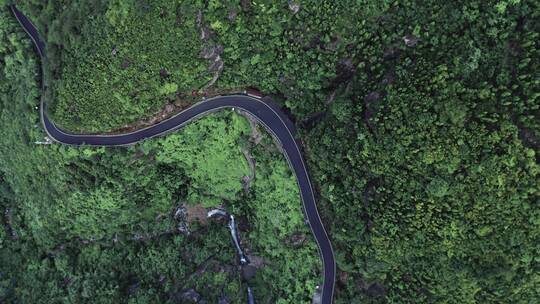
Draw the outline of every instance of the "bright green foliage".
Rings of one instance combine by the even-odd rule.
[[[96,238],[100,239],[104,237],[111,231],[119,231],[121,227],[128,224],[130,219],[126,211],[128,203],[118,192],[113,192],[106,188],[98,188],[88,193],[74,192],[66,199],[59,200],[54,204],[57,214],[54,215],[62,225],[67,235],[73,237],[80,237],[85,239],[92,238]]]
[[[268,239],[263,243],[269,245],[278,241],[271,236],[276,235],[281,238],[291,231],[299,230],[304,224],[304,218],[300,213],[296,212],[297,208],[287,203],[294,197],[299,197],[299,194],[294,175],[289,175],[289,170],[286,163],[275,161],[271,163],[257,163],[257,167],[256,171],[259,178],[255,180],[253,187],[258,195],[257,200],[263,202],[262,204],[253,206],[251,211],[255,217],[254,221],[259,222],[266,227],[262,230],[260,235],[254,235],[254,237]],[[275,210],[283,210],[284,212],[276,214]]]
[[[110,130],[149,116],[165,104],[185,98],[183,93],[202,88],[210,80],[209,62],[200,58],[204,43],[223,46],[223,70],[211,91],[253,86],[283,102],[295,118],[316,192],[321,214],[333,242],[338,268],[335,303],[540,303],[540,194],[539,173],[540,121],[540,5],[537,0],[449,1],[378,0],[338,1],[46,1],[20,3],[47,36],[50,58],[44,71],[51,89],[46,96],[56,120],[69,129],[89,131]],[[104,303],[111,298],[137,302],[166,302],[170,294],[186,286],[206,290],[210,299],[220,296],[212,286],[220,286],[235,301],[244,301],[238,278],[216,271],[181,280],[207,259],[221,259],[212,266],[235,258],[225,231],[217,224],[202,228],[204,237],[183,238],[179,236],[151,244],[79,250],[76,243],[60,258],[40,258],[77,229],[77,234],[154,233],[173,226],[171,218],[156,220],[156,215],[167,213],[178,201],[209,204],[224,203],[227,208],[248,218],[253,230],[241,234],[255,253],[273,262],[256,275],[257,294],[267,301],[282,303],[308,302],[313,286],[320,283],[317,257],[299,209],[298,190],[277,149],[268,138],[256,146],[247,144],[247,122],[233,115],[220,114],[193,124],[176,134],[126,150],[29,146],[43,134],[30,126],[37,122],[37,113],[29,114],[39,95],[33,76],[38,66],[24,35],[3,12],[0,29],[0,95],[2,102],[0,138],[1,203],[16,207],[13,223],[24,241],[12,246],[8,230],[2,232],[1,265],[14,265],[1,271],[21,280],[0,276],[0,290],[8,301],[16,298],[39,303],[29,291],[31,286],[45,299],[69,298],[72,302],[82,302],[80,290]],[[246,195],[240,179],[250,171],[240,149],[249,149],[256,160],[256,177]],[[83,230],[84,225],[102,217],[105,211],[110,215],[128,213],[128,218]],[[58,290],[65,276],[54,269],[65,269],[72,264],[70,275],[78,277],[73,289]],[[199,11],[212,43],[201,40],[197,19]],[[130,296],[119,291],[139,280],[139,291]],[[308,242],[297,248],[289,241],[295,236],[307,235]],[[154,281],[154,273],[167,273],[164,287]],[[85,213],[71,205],[79,203],[93,206]],[[118,267],[128,256],[129,270]],[[186,248],[180,258],[173,249]],[[69,202],[71,208],[58,208]]]
[[[331,34],[340,22],[338,17],[345,8],[343,4],[332,1],[304,1],[300,12],[295,15],[290,12],[286,1],[257,1],[244,6],[235,1],[215,1],[212,5],[208,5],[203,13],[211,24],[219,22],[220,26],[215,31],[219,42],[226,46],[223,55],[227,71],[223,76],[219,85],[228,86],[255,86],[266,92],[280,92],[288,97],[287,105],[300,113],[305,114],[313,99],[321,98],[320,93],[324,80],[335,77],[335,67],[339,59],[337,55],[345,45],[335,44],[336,50],[329,46],[332,42]],[[236,18],[229,18],[231,13],[236,13]]]
[[[204,60],[197,56],[201,47],[195,23],[196,1],[157,1],[119,0],[109,1],[76,2],[68,5],[58,1],[49,1],[48,9],[41,13],[45,23],[42,28],[48,42],[47,78],[53,80],[61,77],[61,81],[50,81],[52,90],[48,96],[55,121],[65,128],[76,130],[94,131],[111,129],[150,115],[166,103],[175,101],[176,93],[189,91],[206,83],[209,79]]]
[[[254,152],[254,156],[257,161],[256,166],[256,178],[252,186],[254,191],[246,201],[235,205],[236,209],[244,210],[249,214],[248,218],[250,222],[258,223],[254,230],[247,237],[253,241],[257,240],[257,244],[254,250],[264,252],[267,260],[273,260],[279,256],[288,259],[301,260],[302,267],[284,267],[278,273],[264,268],[260,276],[255,279],[259,282],[275,282],[270,288],[265,290],[257,289],[256,291],[258,296],[274,298],[279,295],[277,303],[310,303],[315,286],[320,284],[320,261],[313,256],[317,250],[315,243],[312,239],[309,228],[304,222],[304,218],[298,206],[290,203],[300,196],[295,180],[283,158],[277,149],[273,149],[271,158],[264,157],[268,152],[266,147],[272,147],[275,143],[268,137]],[[306,244],[301,246],[288,245],[284,246],[283,239],[290,239],[295,234],[306,238]],[[310,281],[297,280],[298,277],[308,277]]]
[[[40,146],[33,143],[45,136],[40,128],[34,126],[38,121],[38,112],[34,109],[39,97],[38,82],[33,77],[39,66],[26,36],[6,10],[0,10],[0,125],[0,211],[0,303],[179,303],[180,293],[194,287],[208,302],[213,303],[225,295],[233,304],[245,301],[246,283],[242,281],[237,270],[236,254],[228,231],[222,224],[212,222],[206,225],[191,223],[192,234],[188,236],[176,232],[175,209],[184,202],[212,207],[222,205],[240,218],[248,218],[251,229],[240,234],[248,251],[269,264],[260,270],[250,284],[258,291],[257,299],[261,301],[287,301],[291,299],[298,303],[308,303],[312,292],[319,279],[320,263],[314,242],[310,239],[294,250],[285,239],[297,232],[310,233],[302,223],[302,209],[297,187],[284,159],[265,133],[265,147],[252,147],[247,144],[251,129],[245,118],[231,112],[218,113],[192,123],[176,133],[128,148],[98,148],[55,145]],[[257,184],[281,187],[279,195],[274,197],[266,187],[252,186],[248,193],[243,190],[242,177],[251,173],[242,149],[256,149],[259,174]],[[288,226],[280,226],[280,234],[273,234],[270,218],[254,217],[253,210],[264,210],[269,198],[279,199],[280,209],[271,210],[274,217],[296,219]],[[294,273],[297,280],[293,285],[282,273]],[[261,173],[272,171],[270,166],[282,169],[271,175]],[[288,291],[279,295],[275,290]]]
[[[503,16],[497,5],[485,2],[417,4],[406,2],[387,7],[384,16],[393,22],[369,24],[378,37],[380,54],[364,48],[362,58],[375,58],[372,64],[359,63],[358,72],[350,82],[349,92],[331,104],[329,115],[307,133],[312,160],[310,164],[319,180],[323,202],[330,220],[335,245],[338,249],[338,267],[349,275],[338,295],[339,303],[361,302],[512,303],[537,302],[540,298],[539,280],[540,260],[533,258],[540,251],[538,142],[531,139],[540,134],[538,122],[539,62],[537,38],[540,27],[537,3],[530,1],[509,3]],[[401,38],[411,34],[420,39],[415,46],[407,46]]]
[[[207,119],[195,122],[185,127],[181,133],[171,135],[161,141],[156,152],[156,161],[168,164],[175,164],[183,167],[190,180],[190,190],[188,194],[188,201],[193,204],[200,203],[209,207],[224,200],[234,200],[242,189],[242,177],[250,175],[248,164],[242,153],[239,139],[243,136],[249,135],[250,131],[249,125],[245,119],[238,116],[233,116],[226,119]]]

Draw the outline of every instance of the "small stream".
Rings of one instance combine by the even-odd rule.
[[[207,215],[208,218],[223,218],[227,219],[227,226],[230,230],[233,243],[236,249],[239,262],[240,266],[246,266],[250,264],[250,262],[248,258],[245,254],[243,249],[241,245],[236,223],[234,215],[230,214],[225,211],[221,209],[213,209],[208,212]],[[247,304],[255,304],[254,296],[252,288],[248,284],[247,293]]]

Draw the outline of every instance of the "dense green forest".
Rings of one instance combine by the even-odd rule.
[[[272,138],[243,115],[229,112],[210,115],[167,137],[150,140],[126,149],[33,145],[44,137],[35,108],[40,97],[39,62],[29,40],[4,5],[13,2],[31,18],[47,40],[48,54],[43,70],[48,89],[45,95],[51,115],[60,126],[78,132],[116,132],[151,124],[204,97],[255,87],[282,104],[296,123],[317,195],[317,202],[335,250],[338,270],[334,303],[540,303],[540,4],[539,0],[454,1],[370,0],[218,1],[214,0],[0,1],[0,201],[2,213],[0,235],[0,302],[19,303],[93,302],[182,303],[185,290],[195,289],[209,304],[225,299],[235,303],[245,301],[245,281],[235,265],[235,252],[223,223],[191,220],[188,212],[221,205],[244,220],[241,236],[249,253],[259,258],[261,266],[250,282],[260,303],[310,303],[314,287],[320,283],[320,263],[315,244],[304,222],[296,183]],[[174,217],[179,209],[188,211],[187,220]],[[177,226],[187,222],[189,233]]]
[[[38,62],[25,34],[6,10],[2,10],[0,36],[2,41],[1,106],[2,143],[0,154],[2,224],[0,250],[0,299],[2,303],[120,303],[184,303],[184,293],[194,290],[210,304],[222,300],[237,304],[245,300],[245,277],[236,266],[236,255],[224,223],[206,221],[203,207],[223,207],[241,220],[240,229],[245,248],[258,269],[249,282],[260,301],[308,303],[319,280],[321,267],[315,243],[303,219],[303,213],[297,186],[285,160],[269,135],[242,115],[230,112],[214,114],[185,127],[182,131],[164,138],[148,141],[128,149],[76,148],[59,145],[37,146],[34,141],[43,139],[44,133],[38,126],[38,112],[34,109],[40,92],[36,76]],[[178,218],[178,210],[184,210],[186,218]]]

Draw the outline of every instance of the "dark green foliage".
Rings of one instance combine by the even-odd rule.
[[[183,1],[170,1],[121,0],[115,1],[77,1],[67,5],[58,1],[48,1],[47,8],[41,12],[38,23],[47,38],[47,62],[46,77],[52,88],[47,95],[55,121],[65,128],[74,130],[97,131],[117,128],[142,117],[148,117],[165,104],[176,100],[175,92],[190,92],[194,88],[202,86],[209,78],[203,59],[198,56],[201,45],[196,28],[194,3]],[[32,6],[25,4],[32,12]],[[35,6],[42,5],[40,0]]]
[[[356,301],[483,303],[503,302],[522,303],[536,302],[540,299],[539,280],[540,260],[534,258],[540,250],[538,162],[538,147],[529,138],[540,135],[538,124],[539,61],[537,36],[540,28],[537,2],[507,3],[470,3],[463,5],[450,2],[431,5],[397,5],[386,8],[386,21],[372,25],[387,55],[365,52],[363,58],[376,57],[375,67],[359,63],[360,71],[351,82],[346,98],[334,100],[327,117],[306,135],[313,150],[311,165],[318,177],[327,212],[342,221],[332,222],[334,242],[340,250],[337,266],[350,275],[342,283],[338,303]],[[418,38],[416,45],[407,46],[402,37]]]
[[[240,232],[248,253],[261,258],[268,265],[259,270],[250,284],[259,292],[256,296],[262,301],[308,302],[319,278],[320,264],[314,242],[310,238],[293,250],[287,240],[294,233],[309,234],[308,229],[304,224],[298,190],[284,159],[276,149],[268,134],[263,134],[264,147],[247,145],[252,129],[245,118],[231,112],[215,114],[187,126],[182,131],[167,137],[148,141],[127,149],[77,148],[59,145],[38,146],[33,143],[44,136],[37,124],[38,83],[34,77],[38,63],[25,35],[7,11],[1,10],[0,39],[2,43],[0,67],[0,117],[2,144],[0,148],[0,264],[0,301],[11,303],[82,303],[181,303],[181,292],[194,287],[209,303],[225,296],[234,303],[244,302],[246,287],[237,268],[236,256],[227,229],[220,223],[190,224],[191,234],[187,236],[176,231],[175,209],[181,204],[214,207],[222,205],[240,218],[249,218],[250,229]],[[258,176],[247,193],[243,192],[242,177],[251,174],[242,149],[256,150]],[[276,223],[255,210],[264,210],[269,201],[283,208],[270,210],[272,215],[288,221]],[[296,281],[292,282],[280,273],[294,273]],[[273,167],[281,169],[269,174]],[[277,225],[281,233],[274,234]]]
[[[222,46],[223,71],[209,93],[254,86],[288,106],[297,124],[319,197],[318,204],[334,245],[339,269],[335,303],[540,303],[540,211],[539,207],[540,87],[540,4],[537,0],[455,1],[163,1],[123,1],[31,1],[20,4],[47,36],[50,57],[44,72],[51,89],[46,96],[55,120],[68,129],[94,132],[115,129],[149,116],[167,103],[184,104],[187,93],[204,88],[212,77],[208,62],[200,57],[207,44]],[[313,241],[298,248],[290,244],[291,236],[306,235],[294,180],[269,137],[258,145],[248,144],[249,125],[237,115],[220,114],[191,125],[179,133],[126,150],[29,146],[43,135],[39,129],[29,127],[38,121],[33,109],[39,94],[33,77],[38,63],[28,46],[28,40],[4,11],[0,28],[0,96],[2,101],[0,161],[2,180],[0,203],[13,209],[12,225],[22,241],[12,242],[9,228],[0,232],[1,265],[13,265],[0,269],[0,293],[6,301],[40,302],[34,295],[74,302],[123,300],[134,302],[165,302],[185,287],[207,290],[206,297],[217,300],[219,287],[235,300],[244,301],[239,277],[216,271],[183,280],[207,260],[211,269],[234,261],[234,252],[221,225],[200,226],[202,237],[176,236],[146,243],[128,242],[122,247],[78,246],[77,238],[156,233],[171,228],[173,219],[155,220],[157,215],[169,212],[179,200],[213,206],[222,202],[236,214],[242,214],[256,226],[242,236],[252,251],[274,262],[253,278],[260,298],[288,303],[308,302],[314,286],[319,284],[319,267]],[[251,170],[242,154],[247,148],[256,160],[257,177],[244,195],[240,178]],[[64,241],[75,242],[53,257],[42,257]],[[201,40],[201,27],[211,38]],[[173,250],[184,247],[181,257]],[[117,266],[127,260],[127,269]],[[61,282],[71,277],[67,288]],[[41,293],[29,292],[33,286]]]

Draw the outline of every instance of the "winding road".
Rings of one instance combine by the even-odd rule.
[[[332,246],[317,210],[314,193],[300,148],[299,143],[293,135],[294,127],[281,110],[276,106],[257,98],[244,95],[231,95],[229,96],[220,96],[202,101],[167,120],[152,126],[129,133],[114,135],[86,135],[69,133],[58,128],[46,115],[46,105],[42,97],[40,109],[42,123],[50,139],[60,144],[102,146],[122,146],[134,144],[146,139],[167,134],[180,128],[190,122],[215,111],[230,108],[239,108],[253,115],[278,141],[291,168],[295,174],[300,191],[304,210],[312,232],[317,242],[323,265],[323,282],[321,288],[322,295],[321,299],[323,304],[332,304],[336,271],[335,259]],[[45,44],[36,28],[28,18],[14,6],[10,6],[12,11],[17,20],[31,38],[43,62],[45,56]]]

